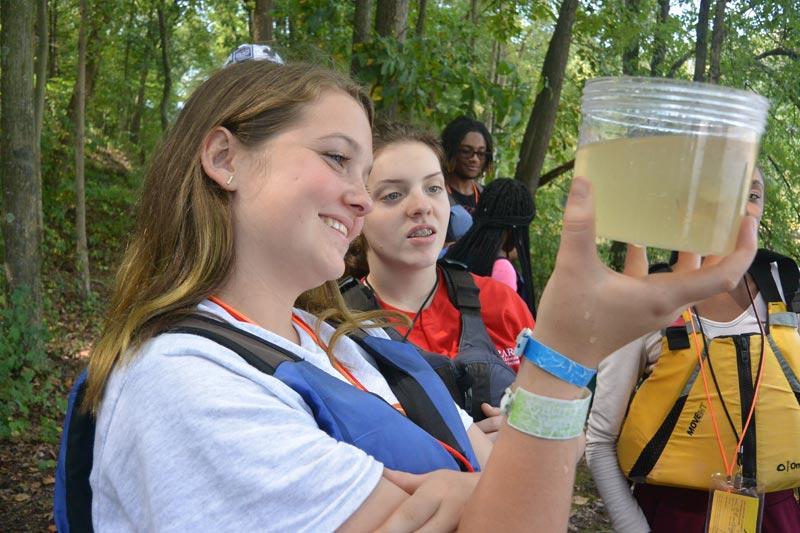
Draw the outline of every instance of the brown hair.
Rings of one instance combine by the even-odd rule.
[[[436,155],[441,167],[443,165],[445,156],[442,147],[435,134],[421,127],[404,123],[390,121],[378,120],[373,129],[373,154],[376,158],[382,150],[388,146],[400,143],[411,142],[418,142],[423,144],[430,148]]]
[[[115,279],[108,319],[91,355],[84,407],[96,412],[100,405],[105,385],[113,369],[127,360],[142,343],[160,332],[214,292],[229,274],[234,261],[232,222],[229,194],[205,174],[200,159],[201,146],[208,133],[218,126],[226,127],[247,147],[255,149],[297,122],[308,105],[330,90],[345,92],[357,100],[372,123],[373,111],[369,98],[355,82],[331,70],[318,66],[298,63],[280,64],[268,61],[249,61],[231,65],[219,71],[198,87],[186,102],[175,123],[152,158],[143,183],[143,190],[138,206],[136,228]]]

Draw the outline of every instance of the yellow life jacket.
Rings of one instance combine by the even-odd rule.
[[[643,382],[632,399],[618,442],[617,452],[620,465],[626,476],[637,482],[707,490],[712,474],[726,471],[708,403],[691,326],[692,316],[687,312],[678,322],[664,331],[661,355],[652,372]],[[768,302],[763,371],[754,414],[744,439],[741,469],[744,477],[756,479],[759,486],[769,492],[800,486],[800,338],[798,332],[798,316],[781,301],[771,274],[767,278],[762,273],[756,280],[763,298]],[[761,333],[707,339],[708,349],[704,349],[700,326],[695,322],[711,401],[723,447],[729,463],[736,458],[736,445],[750,410],[761,360]],[[785,296],[791,303],[793,294]]]

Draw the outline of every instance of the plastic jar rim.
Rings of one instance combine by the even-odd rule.
[[[708,119],[713,120],[722,114],[731,113],[726,122],[731,120],[737,115],[756,129],[764,130],[770,101],[754,92],[700,82],[668,78],[617,76],[588,79],[583,91],[582,106],[582,113],[613,113],[619,110],[629,110],[636,108],[645,113],[649,110],[657,110],[662,106],[676,111],[684,107],[693,116],[702,115],[704,109],[708,111]]]
[[[644,95],[662,92],[669,94],[673,92],[677,95],[700,95],[711,96],[733,100],[742,100],[767,108],[770,102],[764,97],[752,91],[702,82],[670,78],[626,76],[609,76],[595,78],[587,80],[583,92],[586,97],[616,89],[621,93],[625,93],[633,96],[640,94]],[[647,90],[639,94],[638,90]]]

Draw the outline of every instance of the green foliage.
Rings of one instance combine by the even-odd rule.
[[[473,1],[428,2],[423,35],[414,32],[419,3],[412,1],[404,40],[373,37],[352,50],[353,2],[341,0],[275,0],[273,9],[274,45],[286,59],[318,61],[348,70],[353,60],[361,67],[358,77],[370,90],[380,113],[394,100],[400,118],[421,122],[437,131],[458,114],[466,114],[491,122],[496,148],[496,175],[513,175],[546,50],[561,2],[478,1],[478,13],[472,14]],[[100,67],[87,104],[87,218],[92,270],[106,275],[130,231],[131,211],[145,159],[162,133],[159,114],[164,78],[156,12],[161,0],[101,0],[91,5],[90,22],[101,29],[89,53]],[[773,104],[760,159],[768,178],[768,200],[762,228],[763,244],[794,256],[800,255],[800,145],[797,83],[800,61],[790,55],[761,55],[769,50],[800,50],[794,3],[783,0],[756,2],[729,0],[726,11],[726,33],[722,56],[722,84],[754,90],[768,96]],[[657,0],[639,0],[636,12],[628,9],[624,0],[587,0],[578,10],[558,113],[544,167],[544,172],[573,159],[580,119],[580,93],[585,80],[596,76],[622,74],[622,51],[639,42],[638,74],[648,75],[658,41],[665,44],[666,56],[657,73],[663,75],[674,69],[676,77],[691,78],[697,3],[686,0],[674,1],[666,24],[657,24]],[[67,108],[76,81],[77,3],[57,2],[56,8],[57,74],[48,78],[42,149],[46,262],[60,269],[74,265],[74,146]],[[213,72],[236,45],[250,41],[248,11],[255,2],[236,0],[174,0],[162,2],[167,16],[173,88],[169,107],[173,115],[194,86]],[[567,176],[537,192],[538,215],[534,225],[534,264],[542,265],[541,277],[545,279],[558,238],[557,223],[561,215],[560,190],[567,188]],[[132,121],[141,112],[141,131],[133,138]]]
[[[534,280],[537,292],[537,298],[541,298],[541,293],[555,265],[555,260],[560,240],[562,212],[566,201],[569,184],[568,178],[562,177],[551,182],[546,186],[539,189],[536,195],[536,217],[531,225],[530,231],[531,253],[531,262]]]
[[[0,439],[25,433],[31,428],[31,417],[33,413],[44,414],[41,418],[41,436],[51,442],[55,442],[58,432],[54,416],[49,416],[53,411],[64,407],[63,402],[53,402],[53,391],[57,389],[61,377],[50,361],[45,350],[46,343],[49,339],[49,331],[45,328],[32,325],[33,314],[29,291],[18,290],[10,297],[10,306],[4,306],[0,311]]]
[[[403,42],[394,38],[373,36],[371,41],[358,45],[353,52],[354,61],[359,65],[358,78],[369,87],[379,114],[391,104],[397,104],[399,118],[423,123],[438,130],[458,115],[464,114],[485,120],[490,117],[496,149],[495,160],[499,175],[513,175],[518,148],[527,119],[532,98],[528,61],[519,62],[520,56],[538,55],[542,51],[529,47],[530,42],[538,42],[540,36],[522,13],[521,3],[510,2],[504,7],[495,3],[487,3],[481,11],[476,25],[470,20],[469,2],[456,2],[446,5],[429,3],[423,36],[407,34]],[[489,71],[494,46],[500,46],[504,51],[493,77]]]

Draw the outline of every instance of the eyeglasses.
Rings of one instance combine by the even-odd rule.
[[[470,148],[462,147],[458,149],[458,154],[465,159],[469,159],[476,155],[480,161],[485,161],[491,154],[490,152],[482,151],[475,151]]]

